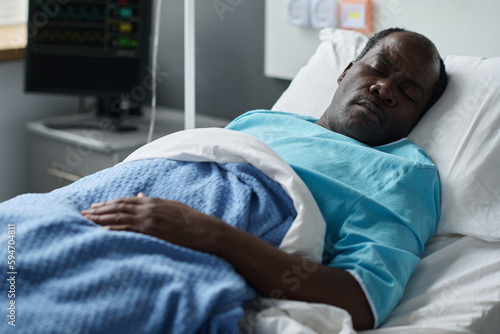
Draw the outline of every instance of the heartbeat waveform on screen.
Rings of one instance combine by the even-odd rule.
[[[61,6],[58,12],[53,18],[53,20],[62,21],[76,21],[103,22],[106,20],[105,11],[104,7],[95,5],[90,8],[90,7],[83,5],[78,6],[70,5],[65,7]]]
[[[36,38],[38,43],[43,44],[57,44],[62,45],[67,44],[74,45],[97,46],[95,45],[103,46],[105,41],[104,35],[102,30],[86,29],[88,30],[64,29],[55,29],[47,28],[39,32]]]

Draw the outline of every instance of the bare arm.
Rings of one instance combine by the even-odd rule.
[[[262,296],[328,304],[345,309],[350,313],[356,330],[373,328],[374,319],[370,307],[361,288],[355,279],[346,271],[317,264],[286,253],[270,245],[257,237],[227,224],[215,217],[204,214],[182,203],[146,197],[141,194],[137,197],[130,197],[92,205],[91,209],[81,212],[84,216],[110,230],[125,230],[147,234],[181,246],[217,255],[230,263]]]

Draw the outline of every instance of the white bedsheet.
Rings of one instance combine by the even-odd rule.
[[[422,256],[422,260],[410,280],[402,300],[380,329],[358,332],[364,334],[442,334],[463,333],[500,334],[500,242],[488,242],[478,238],[456,236],[437,236],[429,242]],[[254,310],[248,311],[246,322],[253,325],[254,331],[246,330],[249,326],[245,325],[241,333],[268,334],[272,333],[309,334],[349,334],[356,333],[352,328],[349,315],[341,310],[327,305],[272,300],[265,303],[266,308],[258,313]]]
[[[412,328],[428,329],[424,333],[433,333],[430,329],[436,330],[440,328],[449,332],[469,331],[484,334],[500,334],[500,242],[489,242],[472,237],[451,235],[434,237],[428,244],[422,256],[423,260],[419,265],[411,278],[401,302],[386,321],[383,327],[399,329],[399,333],[409,332]]]

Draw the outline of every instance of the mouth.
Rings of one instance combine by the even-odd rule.
[[[358,105],[362,107],[365,113],[366,114],[371,118],[378,120],[379,123],[382,124],[384,123],[384,115],[383,111],[370,102],[368,101],[362,101],[357,103]]]

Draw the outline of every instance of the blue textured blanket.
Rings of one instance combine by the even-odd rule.
[[[235,333],[245,303],[255,296],[254,292],[226,261],[211,255],[183,248],[149,236],[131,232],[107,231],[81,216],[80,211],[93,203],[124,196],[135,196],[140,190],[148,196],[181,201],[201,211],[218,217],[230,224],[256,235],[277,247],[296,215],[292,202],[279,185],[251,166],[243,164],[190,163],[161,159],[149,159],[123,164],[86,177],[68,186],[46,194],[30,194],[22,195],[0,204],[0,221],[4,229],[0,236],[0,255],[2,272],[0,302],[0,333]],[[7,262],[9,254],[14,262],[9,269]],[[15,310],[10,306],[14,300]]]

